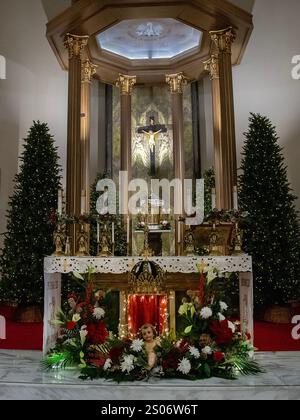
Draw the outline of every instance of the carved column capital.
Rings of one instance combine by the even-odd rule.
[[[215,44],[218,50],[218,52],[222,52],[231,53],[231,48],[234,41],[236,37],[236,35],[232,27],[225,28],[227,29],[216,31],[210,31],[210,35],[212,40]]]
[[[209,72],[211,80],[218,79],[219,79],[219,60],[217,55],[213,54],[210,59],[204,62],[205,70]]]
[[[69,53],[69,59],[71,59],[74,57],[81,58],[83,50],[87,45],[89,38],[89,36],[85,36],[73,35],[68,33],[65,37],[64,44]]]
[[[188,79],[182,72],[174,74],[166,75],[166,82],[169,86],[169,88],[172,94],[179,94],[183,93],[183,87],[187,85],[188,81]]]
[[[97,68],[98,66],[94,64],[88,59],[82,63],[82,74],[81,78],[83,83],[91,83],[92,78],[96,73]]]
[[[119,74],[119,76],[115,83],[116,86],[120,89],[121,93],[121,95],[129,95],[129,97],[132,93],[133,88],[137,81],[137,80],[136,76],[132,76]]]

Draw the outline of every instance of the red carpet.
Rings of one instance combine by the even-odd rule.
[[[5,307],[0,307],[0,314],[6,318],[6,340],[0,340],[0,349],[21,350],[42,350],[43,331],[43,327],[42,323],[32,323],[30,324],[16,323],[11,320],[14,310],[13,308]]]
[[[0,349],[31,350],[42,350],[42,341],[43,327],[41,323],[29,324],[21,324],[11,321],[13,309],[5,307],[0,307],[0,315],[5,316],[7,321],[6,326],[6,340],[0,340]],[[261,351],[300,351],[300,340],[293,340],[291,333],[294,325],[284,324],[274,324],[259,322],[255,322],[255,346]]]

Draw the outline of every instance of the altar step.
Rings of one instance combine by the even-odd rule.
[[[257,353],[257,360],[266,372],[258,376],[242,377],[235,381],[228,381],[215,378],[209,380],[193,382],[181,380],[155,380],[144,383],[136,383],[117,384],[100,380],[90,382],[81,382],[74,371],[57,371],[49,373],[45,373],[40,370],[39,363],[41,356],[40,352],[1,350],[0,355],[0,400],[14,399],[29,400],[146,400],[235,400],[239,399],[244,400],[258,399],[263,400],[275,400],[279,399],[288,400],[300,400],[300,353]]]

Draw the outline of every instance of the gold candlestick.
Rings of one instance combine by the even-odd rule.
[[[234,242],[234,249],[232,255],[237,256],[244,254],[244,252],[242,248],[242,233],[239,227],[238,223],[235,223],[235,227]]]

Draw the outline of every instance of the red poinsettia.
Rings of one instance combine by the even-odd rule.
[[[224,354],[221,352],[216,352],[213,354],[213,358],[214,362],[219,363],[223,361],[224,359]]]
[[[71,321],[67,323],[67,330],[74,330],[74,329],[76,326],[76,322]]]
[[[109,336],[109,334],[104,323],[99,323],[97,324],[90,324],[87,326],[88,336],[89,339],[92,344],[102,344],[106,341]]]
[[[224,319],[226,320],[220,321],[215,321],[215,320],[211,322],[210,327],[211,332],[213,333],[215,337],[215,341],[217,345],[227,345],[231,343],[233,338],[233,333],[232,329],[230,329],[228,324],[228,320]]]

